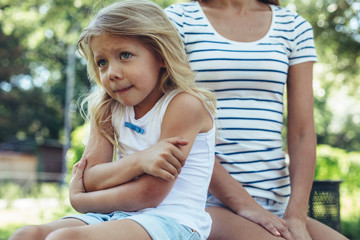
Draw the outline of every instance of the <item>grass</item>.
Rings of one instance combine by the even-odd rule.
[[[76,213],[72,208],[68,200],[68,188],[65,186],[59,187],[59,185],[54,183],[39,184],[35,184],[32,186],[26,187],[25,186],[7,182],[1,183],[0,198],[0,209],[1,213],[0,224],[0,240],[7,240],[15,230],[24,225],[35,224],[42,224],[50,222],[60,218],[64,216]]]
[[[10,224],[8,224],[4,226],[0,226],[0,240],[7,240],[15,230],[25,224],[17,223],[16,224],[12,223]]]

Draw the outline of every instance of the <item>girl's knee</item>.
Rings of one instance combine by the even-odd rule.
[[[45,232],[43,226],[39,225],[40,226],[34,225],[27,225],[29,226],[24,226],[15,231],[15,233],[8,239],[11,240],[21,240],[25,239],[32,240],[37,240],[44,239],[45,237]]]
[[[76,228],[64,228],[51,232],[46,238],[46,240],[56,240],[73,239],[81,239],[79,233]]]

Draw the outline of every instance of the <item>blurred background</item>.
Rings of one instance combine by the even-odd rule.
[[[7,239],[15,229],[25,224],[43,223],[54,220],[73,211],[68,202],[68,184],[72,165],[81,157],[88,131],[78,110],[78,100],[91,89],[87,79],[86,64],[77,53],[75,44],[80,33],[97,10],[113,1],[75,0],[0,0],[0,240]],[[313,25],[319,63],[315,64],[314,75],[315,119],[318,141],[315,179],[322,180],[341,181],[339,191],[340,200],[341,232],[351,239],[360,239],[360,87],[360,2],[356,0],[282,0],[281,5],[299,13]],[[179,1],[171,0],[155,0],[163,7]]]

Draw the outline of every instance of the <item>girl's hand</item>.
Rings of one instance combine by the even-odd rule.
[[[85,193],[86,191],[83,182],[83,178],[84,172],[87,162],[87,160],[85,159],[81,159],[80,161],[76,163],[73,167],[71,180],[70,183],[70,198],[71,198],[80,193]]]
[[[180,172],[182,167],[185,164],[186,158],[183,153],[180,149],[181,146],[186,146],[189,142],[179,137],[173,137],[171,138],[167,138],[160,141],[158,143],[143,151],[139,152],[140,156],[140,163],[141,167],[145,173],[157,177],[159,177],[167,181],[172,181],[177,177]]]
[[[261,226],[271,233],[273,235],[278,237],[282,237],[287,240],[294,240],[297,238],[293,238],[292,235],[288,229],[287,224],[285,220],[277,216],[266,210],[259,205],[260,206],[254,206],[250,208],[241,210],[237,214]]]
[[[301,220],[297,218],[285,218],[288,228],[292,235],[294,240],[310,240],[312,239],[306,227],[306,222]]]

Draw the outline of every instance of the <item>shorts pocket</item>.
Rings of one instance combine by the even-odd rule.
[[[199,233],[191,228],[187,227],[188,226],[183,226],[189,234],[189,238],[187,239],[192,240],[201,240]]]

